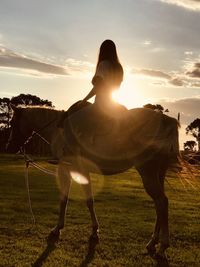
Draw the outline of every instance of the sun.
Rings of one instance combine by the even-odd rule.
[[[125,106],[130,109],[131,108],[141,107],[143,106],[145,102],[145,98],[144,98],[139,90],[134,86],[132,86],[128,83],[124,83],[120,88],[120,89],[113,92],[112,97],[113,101],[117,102]]]

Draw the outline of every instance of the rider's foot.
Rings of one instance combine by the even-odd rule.
[[[51,158],[53,159],[49,159],[47,162],[51,164],[54,164],[55,165],[59,163],[59,160],[56,158]]]

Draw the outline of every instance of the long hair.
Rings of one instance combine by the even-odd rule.
[[[100,48],[99,53],[97,64],[97,65],[102,61],[107,60],[114,63],[120,63],[119,60],[117,53],[116,47],[115,43],[111,40],[106,40],[101,44]]]
[[[111,40],[107,39],[109,40],[105,40],[101,45],[100,48],[97,62],[96,69],[97,70],[99,64],[103,61],[109,61],[112,65],[114,71],[117,75],[120,83],[123,79],[123,68],[119,60],[117,53],[117,51],[115,43]]]

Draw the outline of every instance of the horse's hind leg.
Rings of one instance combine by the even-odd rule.
[[[161,245],[157,254],[161,256],[163,256],[165,253],[166,248],[170,247],[169,246],[169,229],[168,212],[168,199],[165,194],[164,187],[164,182],[167,169],[166,164],[162,165],[161,166],[159,172],[159,180],[164,197],[164,201],[163,205],[164,205],[163,211],[162,215],[163,214],[162,228],[161,229],[160,234]]]
[[[160,221],[158,216],[156,216],[156,220],[154,229],[151,240],[148,243],[146,247],[150,254],[155,255],[156,251],[156,247],[155,247],[159,242],[159,237],[161,228],[160,225]],[[164,181],[166,173],[166,166],[162,166],[162,168],[160,168],[158,175],[158,177],[161,189],[164,193]],[[166,232],[168,232],[168,217],[166,221],[165,220],[166,228]],[[161,250],[161,248],[159,249]],[[161,253],[163,252],[159,252]]]
[[[137,168],[142,178],[143,183],[146,191],[151,197],[154,201],[156,210],[157,217],[154,231],[152,237],[152,238],[147,245],[147,249],[148,251],[151,255],[155,254],[156,250],[155,246],[158,242],[160,237],[160,247],[159,252],[160,256],[164,257],[165,250],[169,247],[169,242],[168,219],[168,200],[164,192],[164,179],[160,180],[159,169],[157,163],[153,162],[149,163],[144,165],[146,166],[144,166]]]
[[[68,198],[71,184],[71,177],[70,172],[65,163],[59,163],[57,173],[57,178],[58,186],[60,190],[60,205],[59,216],[57,224],[52,230],[49,236],[49,240],[56,241],[59,237],[60,234],[60,230],[64,228],[64,223],[66,207],[68,202]]]

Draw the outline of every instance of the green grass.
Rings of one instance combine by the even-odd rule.
[[[86,266],[113,267],[119,266],[138,267],[159,266],[148,256],[143,255],[145,251],[145,245],[149,239],[154,226],[155,216],[155,210],[152,201],[144,191],[140,177],[134,169],[119,175],[105,177],[98,175],[92,175],[92,179],[95,197],[95,205],[100,224],[100,242],[96,247],[94,254],[87,263],[88,241],[91,229],[90,217],[86,207],[81,187],[73,182],[66,219],[66,224],[61,237],[61,241],[51,250],[46,250],[46,237],[57,220],[59,194],[56,183],[55,178],[42,173],[31,167],[29,171],[30,181],[30,190],[33,209],[37,224],[33,227],[28,205],[27,194],[24,176],[24,161],[13,156],[0,155],[0,266],[31,266],[36,262],[40,262],[39,266],[50,267],[75,266],[82,267]],[[200,176],[193,182],[194,188],[184,181],[185,188],[182,184],[180,179],[171,174],[166,185],[166,192],[169,198],[169,214],[171,247],[167,250],[170,266],[179,267],[200,266]],[[55,168],[41,161],[42,166]]]

